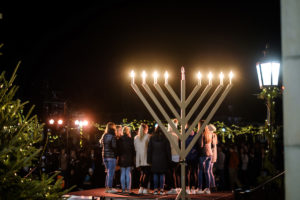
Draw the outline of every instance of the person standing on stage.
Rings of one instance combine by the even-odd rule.
[[[147,158],[147,162],[152,165],[151,166],[151,170],[153,174],[154,190],[154,195],[158,194],[158,187],[160,190],[160,195],[164,195],[165,193],[164,191],[165,175],[168,170],[169,164],[171,161],[171,149],[170,144],[168,140],[158,125],[155,130],[153,135],[150,138],[148,146]]]
[[[117,150],[116,137],[116,125],[112,122],[108,122],[105,131],[100,140],[100,147],[103,148],[102,151],[102,156],[103,160],[106,170],[106,179],[105,184],[106,190],[104,190],[108,193],[115,193],[118,191],[112,188],[116,164],[116,159],[117,155],[116,154]]]
[[[197,194],[204,194],[202,193],[210,194],[210,185],[211,181],[212,181],[209,173],[209,169],[211,161],[212,155],[212,151],[211,147],[212,141],[212,133],[206,125],[204,133],[201,134],[199,142],[201,152],[198,153],[200,153],[199,164],[198,183],[198,189]],[[205,178],[205,185],[204,190],[202,190],[203,182],[203,178],[202,174],[204,170]],[[198,132],[200,129],[200,122],[198,125]]]
[[[211,146],[212,150],[212,157],[211,162],[209,168],[209,174],[211,182],[210,185],[211,188],[216,188],[215,179],[213,172],[213,167],[215,162],[216,164],[217,158],[217,148],[218,140],[217,136],[215,132],[216,131],[216,127],[212,124],[208,125],[209,132],[210,130],[212,134],[212,142]]]
[[[142,123],[139,128],[138,135],[135,136],[134,141],[134,145],[136,153],[136,167],[139,168],[141,173],[140,178],[140,187],[138,193],[141,194],[148,194],[148,192],[147,188],[149,180],[150,174],[150,168],[148,163],[147,162],[147,152],[149,139],[150,137],[148,133],[148,125],[144,123]]]
[[[131,170],[133,166],[135,153],[133,140],[131,137],[130,128],[126,126],[123,129],[122,134],[117,142],[118,153],[119,157],[119,165],[121,169],[121,175],[120,180],[121,182],[122,192],[126,192],[130,193],[131,187]]]

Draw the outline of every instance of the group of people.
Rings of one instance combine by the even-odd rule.
[[[106,178],[105,182],[106,192],[115,194],[117,190],[113,188],[113,182],[117,165],[120,167],[120,180],[122,192],[131,192],[131,171],[134,166],[140,170],[139,188],[138,193],[143,194],[150,193],[148,192],[150,178],[152,177],[153,181],[154,194],[165,194],[165,183],[167,181],[170,189],[167,194],[176,194],[181,184],[180,173],[180,162],[186,162],[187,166],[187,186],[186,191],[190,194],[211,194],[211,189],[216,187],[213,171],[214,164],[217,160],[217,149],[218,139],[215,133],[216,129],[214,125],[210,124],[204,127],[204,131],[200,132],[201,124],[199,121],[197,132],[192,131],[185,142],[186,148],[191,143],[195,135],[200,134],[199,138],[188,154],[185,160],[181,158],[178,150],[182,144],[176,132],[171,128],[178,125],[178,122],[175,118],[172,125],[168,124],[168,139],[160,127],[156,125],[153,134],[148,133],[149,129],[147,124],[143,123],[140,126],[137,134],[133,139],[129,126],[124,126],[116,125],[112,122],[108,123],[104,133],[99,142],[102,149],[102,156],[106,171]],[[188,125],[184,128],[188,131]]]

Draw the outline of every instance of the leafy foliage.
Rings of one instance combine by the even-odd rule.
[[[40,143],[42,138],[43,125],[39,123],[36,115],[31,116],[34,106],[31,107],[28,112],[24,112],[25,105],[29,102],[22,102],[14,97],[18,89],[13,83],[16,77],[16,72],[20,62],[18,65],[9,81],[6,80],[4,71],[0,76],[0,157],[0,189],[1,199],[61,199],[63,194],[68,191],[61,191],[62,180],[60,179],[56,180],[57,173],[49,177],[43,173],[40,177],[31,171],[26,176],[23,169],[27,167],[35,169],[36,161],[40,154],[40,149],[36,148]]]

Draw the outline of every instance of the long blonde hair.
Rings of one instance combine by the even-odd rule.
[[[204,143],[206,144],[211,143],[212,139],[212,135],[207,125],[205,128],[205,130],[203,136]]]
[[[130,128],[128,126],[124,126],[122,131],[122,135],[128,135],[126,136],[131,137]]]
[[[115,123],[111,122],[108,122],[106,126],[105,133],[104,131],[105,134],[110,133],[114,133],[116,136],[116,127]]]
[[[139,139],[142,140],[145,134],[144,131],[146,129],[148,129],[148,125],[144,123],[142,123],[139,128],[138,135]]]

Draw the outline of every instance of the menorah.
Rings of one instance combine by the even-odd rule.
[[[179,114],[158,83],[158,72],[153,72],[154,82],[154,87],[167,105],[175,117],[177,118],[181,125],[181,130],[180,132],[171,119],[164,108],[151,90],[146,81],[147,74],[144,70],[142,73],[142,85],[145,90],[168,123],[181,141],[181,149],[171,138],[171,136],[162,122],[145,97],[135,82],[135,72],[132,70],[130,74],[131,78],[131,85],[134,90],[146,107],[169,141],[172,146],[180,156],[181,174],[181,190],[175,199],[190,199],[189,195],[186,192],[185,175],[186,157],[199,138],[201,134],[196,134],[190,144],[186,147],[186,140],[194,128],[207,111],[210,106],[216,99],[219,93],[223,90],[224,86],[223,80],[225,75],[221,72],[219,76],[220,78],[220,83],[203,107],[201,111],[196,117],[187,130],[185,132],[185,127],[197,109],[212,87],[212,79],[213,75],[210,71],[208,75],[208,83],[186,116],[186,109],[187,107],[200,89],[202,85],[202,75],[199,71],[197,75],[198,79],[198,83],[194,88],[186,100],[186,83],[184,66],[181,69],[181,98],[179,98],[168,82],[169,75],[166,71],[164,75],[165,79],[164,85],[179,107],[181,112],[179,116]],[[202,124],[199,132],[202,133],[205,127],[210,121],[225,98],[232,87],[232,82],[233,73],[229,72],[229,82]]]

